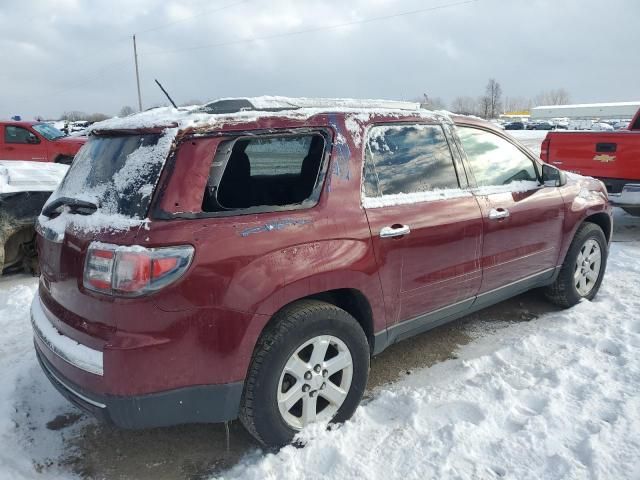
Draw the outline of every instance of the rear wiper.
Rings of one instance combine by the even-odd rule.
[[[91,202],[69,197],[59,197],[52,201],[43,208],[42,213],[45,216],[50,217],[61,207],[68,207],[72,213],[78,213],[82,215],[89,215],[93,213],[97,210],[98,206]]]

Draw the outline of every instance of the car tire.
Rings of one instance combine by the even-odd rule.
[[[56,158],[54,163],[62,164],[67,165],[71,165],[73,161],[74,157],[70,156],[61,155]]]
[[[317,421],[344,422],[352,416],[361,400],[367,384],[370,360],[369,344],[362,328],[349,313],[331,304],[315,300],[303,300],[286,307],[277,314],[266,328],[257,343],[246,380],[240,406],[240,420],[247,430],[262,444],[269,447],[279,447],[291,442],[298,431],[305,426],[305,419],[317,416]],[[339,365],[348,365],[338,371],[333,372]]]
[[[608,244],[604,232],[598,225],[587,222],[579,227],[573,239],[557,278],[554,283],[545,289],[547,298],[560,307],[567,308],[573,306],[583,299],[592,300],[596,295],[601,285],[606,267],[608,252]]]

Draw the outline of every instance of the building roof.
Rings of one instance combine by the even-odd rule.
[[[633,101],[629,102],[618,102],[600,103],[582,104],[560,105],[538,106],[533,108],[533,110],[552,109],[558,109],[581,108],[593,108],[614,107],[635,106],[640,107],[640,101]]]

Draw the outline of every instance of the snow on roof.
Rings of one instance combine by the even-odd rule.
[[[640,101],[633,101],[629,102],[620,102],[600,103],[584,104],[562,105],[558,105],[538,106],[533,108],[532,110],[553,109],[585,108],[615,107],[620,106],[620,107],[627,106],[635,106],[640,108]]]
[[[204,126],[222,126],[227,123],[251,122],[266,117],[285,117],[295,119],[305,119],[322,113],[348,113],[376,115],[404,116],[409,113],[429,118],[442,117],[443,113],[421,109],[419,103],[384,100],[297,98],[267,96],[259,97],[223,98],[214,102],[231,101],[247,101],[255,108],[229,113],[212,114],[202,111],[203,106],[195,106],[180,108],[165,107],[157,108],[122,118],[115,118],[93,124],[88,131],[105,130],[132,129],[176,126],[181,129]],[[204,105],[210,105],[214,103],[210,102]]]
[[[54,191],[57,187],[64,177],[69,167],[66,165],[51,163],[26,161],[5,160],[7,161],[0,161],[0,194],[31,191]]]

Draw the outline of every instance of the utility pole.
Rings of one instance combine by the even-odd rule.
[[[138,101],[139,110],[141,113],[142,109],[142,105],[139,74],[138,60],[136,44],[136,37],[134,33],[133,38],[133,42],[134,56],[136,76],[137,87]]]

